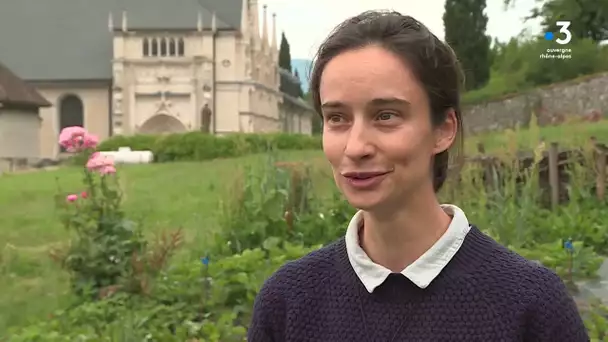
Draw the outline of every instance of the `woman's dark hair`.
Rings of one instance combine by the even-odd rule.
[[[449,108],[455,111],[458,123],[458,134],[456,142],[451,149],[457,149],[455,156],[461,152],[463,143],[462,120],[460,105],[460,91],[463,80],[462,71],[453,50],[445,43],[441,41],[422,24],[412,17],[391,11],[367,11],[345,21],[336,27],[319,48],[312,69],[310,86],[314,107],[321,114],[321,107],[319,90],[321,77],[327,63],[336,56],[346,51],[370,45],[379,45],[401,57],[413,71],[425,90],[430,105],[432,125],[436,126],[444,122]],[[435,192],[439,191],[447,177],[450,153],[449,149],[434,156],[433,165],[433,181]]]

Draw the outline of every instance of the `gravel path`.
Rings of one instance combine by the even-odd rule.
[[[599,278],[595,280],[590,281],[586,281],[577,283],[579,291],[579,294],[575,295],[575,299],[576,299],[578,303],[583,305],[590,300],[595,300],[599,299],[606,305],[608,305],[608,258],[605,259],[598,272]]]

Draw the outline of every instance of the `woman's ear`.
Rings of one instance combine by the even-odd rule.
[[[446,114],[446,118],[443,123],[436,127],[434,131],[435,137],[435,142],[434,153],[437,154],[447,150],[451,147],[455,140],[458,132],[458,119],[455,110],[452,108],[448,109]]]

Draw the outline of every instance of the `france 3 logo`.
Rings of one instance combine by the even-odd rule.
[[[559,31],[556,33],[563,35],[563,37],[557,37],[556,38],[557,34],[553,32],[546,32],[544,36],[546,40],[551,41],[555,39],[555,42],[561,45],[568,44],[572,38],[572,34],[568,28],[570,27],[572,21],[557,21],[555,25],[559,27]]]

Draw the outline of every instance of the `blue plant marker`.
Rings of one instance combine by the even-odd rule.
[[[568,281],[570,285],[571,286],[575,286],[574,283],[573,275],[574,271],[574,265],[573,258],[574,248],[572,238],[568,238],[564,243],[564,247],[566,250],[568,254]]]
[[[207,301],[209,296],[209,285],[208,268],[210,260],[208,255],[205,255],[207,256],[200,258],[201,262],[204,266],[202,269],[201,275],[203,279],[203,297],[205,301]]]
[[[570,238],[564,242],[564,247],[568,252],[572,253],[574,250],[574,248],[573,243],[571,238]]]

